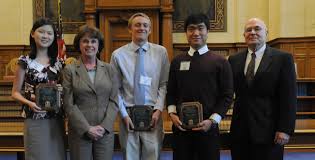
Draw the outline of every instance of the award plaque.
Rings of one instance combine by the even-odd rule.
[[[139,105],[135,105],[137,106],[131,107],[129,109],[129,115],[134,125],[134,130],[137,131],[150,131],[151,129],[151,125],[150,125],[152,118],[153,110],[151,106]]]
[[[198,127],[198,123],[200,123],[203,119],[203,111],[202,104],[198,102],[185,102],[183,103],[182,103],[180,108],[180,112],[179,116],[182,123],[182,127],[185,129],[189,129],[196,128]]]
[[[36,97],[36,104],[44,110],[46,111],[55,112],[57,113],[59,111],[61,104],[60,96],[61,98],[60,92],[57,87],[56,84],[42,83],[38,85],[37,85],[35,93]]]

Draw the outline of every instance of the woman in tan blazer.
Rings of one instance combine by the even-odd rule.
[[[65,110],[69,120],[69,136],[70,157],[74,160],[89,160],[92,156],[94,160],[111,160],[113,155],[114,139],[113,126],[118,109],[117,96],[118,89],[114,82],[115,72],[111,66],[103,62],[98,59],[100,53],[104,46],[104,40],[102,35],[97,28],[87,26],[83,26],[74,39],[74,46],[76,50],[80,51],[81,55],[80,59],[75,63],[66,66],[63,73],[64,101]]]

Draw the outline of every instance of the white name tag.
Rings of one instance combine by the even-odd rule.
[[[32,68],[40,72],[44,69],[44,66],[39,63],[38,63],[34,60],[29,64],[30,68]]]
[[[139,83],[143,85],[151,86],[151,84],[152,78],[150,77],[144,76],[140,76],[140,82]]]
[[[189,70],[190,66],[190,61],[183,61],[185,62],[181,62],[180,64],[180,68],[181,72],[183,70]]]

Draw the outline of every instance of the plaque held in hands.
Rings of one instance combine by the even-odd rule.
[[[199,123],[203,120],[203,108],[201,103],[197,102],[185,102],[181,104],[180,108],[180,112],[179,117],[182,123],[182,128],[187,129],[197,128]]]
[[[151,106],[140,105],[136,105],[132,107],[131,107],[127,110],[130,117],[134,125],[134,131],[150,131],[151,129],[151,122],[152,118],[153,110]]]
[[[41,109],[46,111],[58,113],[61,106],[61,94],[56,84],[46,83],[39,83],[41,84],[37,85],[35,93],[36,97],[36,103]]]

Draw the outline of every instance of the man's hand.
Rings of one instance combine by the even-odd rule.
[[[205,132],[206,132],[211,128],[212,124],[211,120],[207,119],[205,120],[204,120],[198,124],[198,128],[194,128],[191,130],[195,131],[199,131],[201,130]]]
[[[159,119],[161,115],[161,111],[157,109],[156,109],[152,115],[151,125],[150,123],[150,125],[153,130],[156,126]]]
[[[276,144],[283,145],[287,144],[289,142],[290,136],[287,134],[283,132],[276,132],[274,141]]]
[[[187,131],[181,127],[182,123],[179,119],[179,118],[176,114],[172,113],[169,114],[171,120],[175,127],[176,127],[182,131]]]
[[[130,117],[128,116],[127,116],[123,118],[123,123],[124,121],[125,127],[126,127],[128,132],[134,129],[134,125]]]

